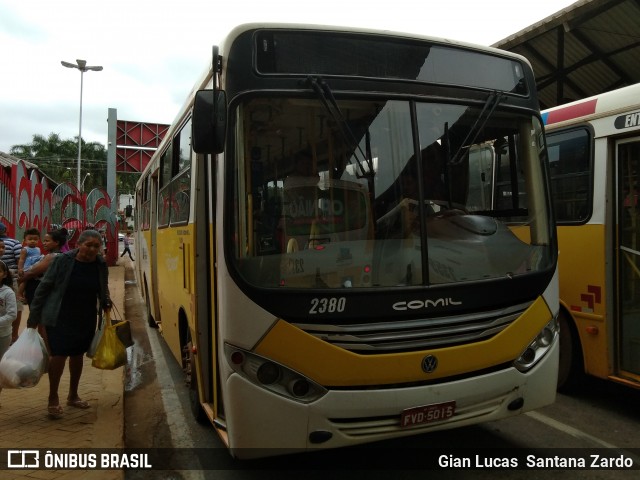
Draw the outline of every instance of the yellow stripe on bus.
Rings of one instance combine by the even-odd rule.
[[[488,340],[467,345],[405,353],[361,355],[337,347],[317,338],[282,320],[278,321],[255,349],[256,353],[287,366],[324,386],[354,386],[377,385],[418,382],[444,378],[491,367],[515,360],[540,331],[551,320],[552,314],[543,298],[538,298],[524,314],[501,332]],[[428,353],[438,358],[438,366],[434,373],[426,373],[421,369],[422,360]]]

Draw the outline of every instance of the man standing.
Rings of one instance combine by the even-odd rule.
[[[2,239],[5,245],[5,251],[1,258],[1,259],[7,266],[12,273],[14,290],[17,291],[18,269],[18,263],[22,246],[21,242],[7,236],[7,228],[4,223],[0,223],[0,239]],[[15,342],[18,337],[23,307],[22,302],[17,302],[17,314],[16,319],[12,324],[12,336],[11,343]]]
[[[133,260],[130,248],[131,241],[130,236],[131,238],[131,233],[127,232],[123,239],[124,247],[124,249],[120,257],[122,257],[126,254],[128,254],[130,259],[133,261]]]

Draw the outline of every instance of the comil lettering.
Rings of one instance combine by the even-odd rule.
[[[415,310],[425,309],[437,307],[455,306],[463,304],[461,303],[463,302],[454,300],[450,297],[434,299],[403,301],[393,304],[393,309],[398,311]]]

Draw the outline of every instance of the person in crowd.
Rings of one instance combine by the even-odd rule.
[[[16,317],[17,313],[17,305],[15,293],[13,289],[13,282],[12,275],[7,265],[2,261],[0,261],[0,360],[8,349],[11,343],[12,328],[12,324]],[[0,253],[2,253],[4,246],[4,242],[0,241]]]
[[[48,416],[54,419],[60,418],[64,413],[59,398],[58,391],[60,380],[68,357],[70,377],[69,389],[66,401],[67,406],[83,409],[90,408],[89,403],[81,399],[78,392],[83,366],[83,356],[89,348],[97,326],[97,302],[102,310],[108,311],[112,308],[108,284],[108,268],[101,254],[102,244],[100,233],[94,230],[85,230],[79,236],[76,248],[66,253],[56,255],[37,288],[29,308],[30,312],[27,323],[28,328],[35,328],[39,325],[45,326],[50,355],[49,370]]]
[[[131,242],[131,233],[127,232],[123,239],[124,248],[122,254],[119,256],[122,257],[126,254],[128,254],[130,259],[133,261],[134,260],[132,256],[130,248]]]
[[[58,254],[62,252],[62,246],[67,243],[66,229],[57,229],[49,232],[44,236],[42,242],[45,253],[42,259],[38,262],[30,269],[26,271],[20,281],[20,286],[24,288],[25,293],[26,303],[30,304],[32,300],[36,289],[39,284],[42,277],[47,270],[53,260]]]
[[[106,233],[106,228],[104,227],[99,230],[99,231],[101,235],[103,244],[103,251],[102,253],[105,258],[107,256],[108,246],[108,241]]]
[[[25,295],[25,283],[20,281],[26,271],[27,271],[43,257],[42,253],[38,245],[40,242],[40,231],[36,228],[29,228],[24,233],[24,245],[21,251],[20,258],[18,264],[18,281],[17,300],[23,303],[26,303]]]
[[[4,254],[0,258],[8,267],[12,275],[13,285],[14,291],[17,290],[18,282],[18,263],[23,245],[18,240],[8,237],[7,232],[7,228],[4,223],[0,223],[0,239],[4,241],[5,250]],[[22,316],[23,305],[18,302],[17,309],[17,313],[16,318],[13,322],[12,327],[12,335],[11,344],[17,340]]]
[[[69,234],[67,229],[63,227],[62,227],[58,229],[65,239],[64,244],[62,244],[60,248],[60,252],[63,253],[70,251],[71,249],[68,242],[69,238]]]
[[[17,314],[17,305],[15,293],[13,286],[13,281],[11,273],[6,264],[0,260],[0,361],[11,345],[12,333],[12,326]],[[0,239],[0,255],[4,254],[4,242]],[[3,390],[0,386],[0,392]]]

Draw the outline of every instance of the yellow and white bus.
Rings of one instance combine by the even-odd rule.
[[[137,277],[149,307],[149,323],[159,325],[166,342],[187,373],[196,417],[211,421],[235,456],[244,457],[345,446],[495,420],[553,403],[558,363],[556,245],[546,158],[546,146],[532,71],[525,58],[498,50],[397,33],[296,25],[253,24],[236,27],[214,51],[212,66],[195,87],[137,185]],[[492,162],[495,157],[501,166],[495,178],[470,167],[469,155]]]
[[[555,211],[558,227],[561,313],[561,356],[558,386],[570,388],[577,385],[584,373],[640,388],[640,211],[637,197],[640,173],[640,84],[631,86],[554,108],[542,113],[546,127]]]

